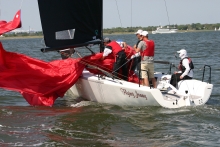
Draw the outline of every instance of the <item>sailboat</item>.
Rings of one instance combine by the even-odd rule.
[[[160,27],[156,27],[158,28],[154,31],[152,31],[152,34],[162,34],[173,33],[177,33],[177,31],[178,29],[173,28],[175,29],[166,28],[161,27],[163,26],[158,26]]]
[[[94,68],[95,70],[99,70],[106,76],[100,76],[100,74],[94,74],[85,68],[78,80],[69,90],[73,94],[87,100],[102,103],[106,103],[116,105],[141,106],[160,106],[168,108],[178,108],[188,106],[193,106],[204,105],[209,100],[213,87],[210,80],[210,83],[194,79],[190,80],[183,80],[179,82],[177,88],[172,86],[170,83],[171,73],[154,72],[154,75],[157,80],[157,88],[143,86],[139,83],[125,81],[119,78],[113,78],[111,72],[87,64],[87,67]],[[82,0],[78,1],[48,0],[38,0],[39,9],[44,37],[46,47],[40,50],[43,52],[64,50],[70,48],[76,48],[83,47],[88,48],[93,45],[99,47],[100,52],[104,51],[102,43],[103,37],[103,0]],[[167,64],[171,70],[172,65],[171,63],[164,61],[154,61],[157,63]],[[211,67],[210,69],[210,77],[211,79]],[[204,69],[208,67],[205,65]]]

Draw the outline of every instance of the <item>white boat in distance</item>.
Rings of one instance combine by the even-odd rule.
[[[177,29],[163,28],[161,25],[160,27],[156,27],[158,28],[154,31],[152,31],[152,34],[162,34],[173,33],[177,33],[177,30],[179,29]]]
[[[111,77],[112,73],[99,68],[93,65],[93,66],[87,64],[87,67],[92,68],[96,70],[100,70],[105,76],[94,74],[85,69],[78,80],[69,90],[73,95],[84,98],[84,99],[100,103],[105,103],[117,105],[140,106],[160,106],[168,108],[178,108],[188,106],[195,106],[204,105],[209,100],[213,87],[211,80],[211,67],[207,65],[204,66],[203,77],[205,72],[205,67],[210,67],[209,78],[210,76],[210,81],[208,82],[193,79],[191,80],[182,80],[177,84],[177,88],[172,86],[170,83],[171,74],[171,68],[173,65],[166,61],[157,61],[154,63],[160,63],[168,65],[167,69],[170,69],[170,73],[155,72],[154,75],[157,80],[157,88],[148,87],[138,84]],[[85,49],[92,50],[88,46],[92,44],[95,45],[99,44],[100,52],[103,51],[102,43],[103,37],[102,31],[103,7],[103,0],[82,0],[78,1],[48,0],[38,0],[39,9],[41,17],[42,26],[46,48],[40,50],[44,52],[62,50],[68,48],[75,48],[85,46]],[[78,51],[82,48],[79,48]],[[59,23],[64,22],[66,23]]]

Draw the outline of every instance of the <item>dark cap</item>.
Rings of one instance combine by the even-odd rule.
[[[103,42],[107,42],[107,43],[111,41],[107,36],[103,41]]]

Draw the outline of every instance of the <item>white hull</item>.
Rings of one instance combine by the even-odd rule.
[[[74,86],[69,90],[75,95],[81,97],[87,100],[102,103],[107,103],[117,105],[143,106],[160,106],[168,108],[177,108],[187,106],[192,106],[201,105],[205,104],[208,100],[211,94],[213,85],[203,82],[196,80],[190,80],[180,81],[179,84],[180,87],[178,91],[171,85],[170,85],[168,80],[161,80],[161,78],[166,77],[170,78],[170,75],[164,75],[160,73],[155,73],[155,77],[157,77],[158,88],[156,89],[152,89],[149,87],[144,86],[140,86],[137,84],[120,80],[113,80],[107,77],[104,79],[100,78],[96,75],[92,74],[85,70],[82,75]],[[176,94],[171,93],[176,90]],[[169,88],[164,91],[163,88]],[[185,93],[186,89],[188,92],[188,94]],[[169,89],[174,88],[171,91]],[[159,88],[162,90],[157,89]]]
[[[157,30],[153,31],[152,30],[152,34],[164,34],[173,33],[177,33],[177,29],[169,29],[157,28]]]

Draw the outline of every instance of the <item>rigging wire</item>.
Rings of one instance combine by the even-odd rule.
[[[121,27],[122,29],[122,24],[119,11],[118,7],[117,0],[115,0],[116,4],[119,17]]]
[[[166,0],[164,0],[166,9],[167,15],[169,25],[170,27],[170,22],[168,12],[166,2]]]
[[[23,0],[21,1],[20,10],[22,8]]]
[[[106,67],[94,62],[86,60],[87,59],[83,59],[83,57],[79,55],[79,52],[75,50],[77,54],[80,58],[80,63],[81,63],[88,66],[88,67],[96,69],[100,71],[107,76],[108,75],[109,77],[113,77],[115,81],[115,78],[122,80],[124,79],[120,78],[119,77],[119,76],[127,78],[129,77],[127,76],[122,75],[124,74],[118,73],[118,76],[113,75],[112,73],[116,71],[109,71],[109,68]],[[127,61],[126,64],[128,63]]]
[[[169,30],[170,28],[170,23],[169,16],[166,3],[166,0],[164,0],[167,14],[168,21],[169,25]],[[174,55],[176,59],[177,59],[176,52],[175,48],[174,51],[175,52]],[[173,43],[175,39],[173,38],[175,37],[172,37]],[[175,60],[175,66],[177,61],[177,60]]]
[[[132,0],[131,1],[131,29],[132,27]]]

